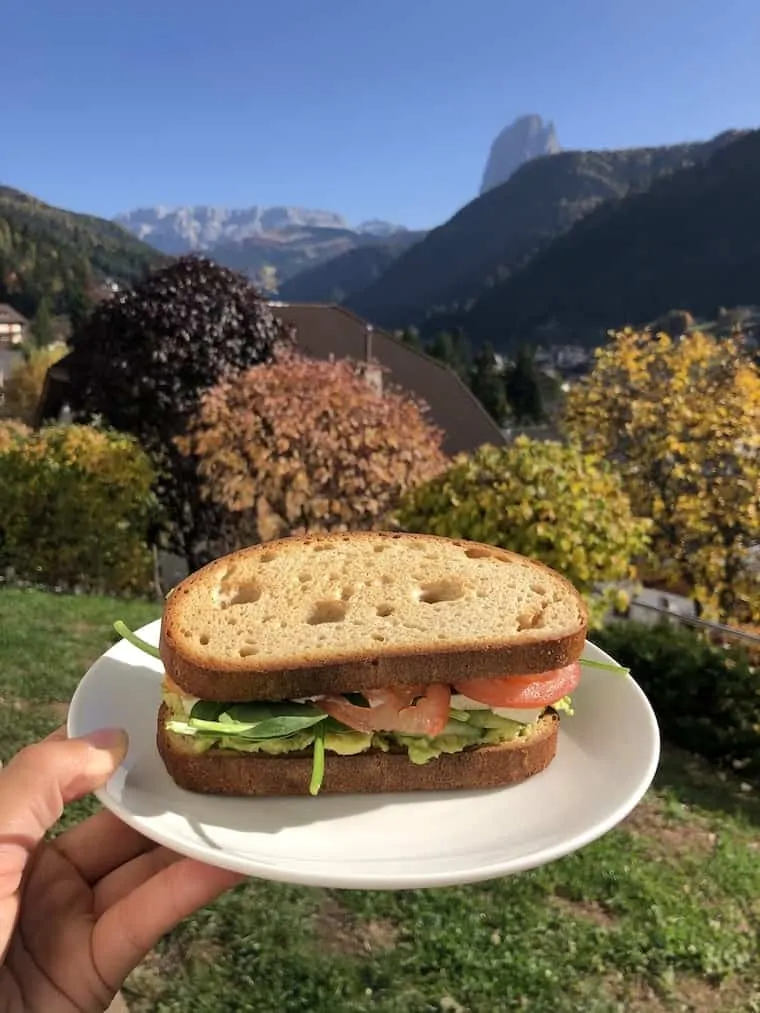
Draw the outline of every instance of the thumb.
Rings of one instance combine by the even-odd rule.
[[[118,729],[104,729],[77,739],[59,739],[55,736],[22,749],[0,773],[0,898],[16,891],[28,857],[47,832],[60,818],[65,804],[89,793],[104,784],[114,772],[126,753],[128,741],[126,733]]]

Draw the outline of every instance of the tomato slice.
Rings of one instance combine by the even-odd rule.
[[[548,706],[574,691],[579,684],[581,673],[581,667],[578,661],[565,667],[537,675],[511,676],[503,678],[478,679],[455,684],[456,692],[492,707],[507,708],[532,708]]]
[[[436,684],[431,686],[395,687],[387,689],[366,691],[365,695],[369,703],[368,707],[354,705],[343,696],[325,697],[314,702],[332,717],[355,730],[367,733],[378,731],[395,731],[403,734],[436,736],[441,733],[448,720],[451,690],[447,685]]]

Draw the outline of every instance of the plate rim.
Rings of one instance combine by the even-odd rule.
[[[156,843],[178,854],[250,877],[308,887],[356,890],[405,890],[463,886],[492,880],[529,871],[573,854],[606,835],[636,808],[651,786],[660,763],[662,742],[658,722],[650,701],[630,672],[626,677],[646,717],[651,749],[647,764],[638,778],[637,786],[625,799],[585,830],[552,844],[530,851],[519,857],[474,866],[467,870],[404,873],[359,872],[343,875],[328,871],[323,860],[310,867],[304,859],[290,859],[281,865],[222,849],[214,850],[207,846],[177,837],[153,824],[148,826],[115,796],[110,787],[123,765],[105,785],[93,792],[98,801],[124,823]],[[66,724],[67,734],[72,737],[82,733],[75,728],[78,709],[89,690],[89,685],[98,667],[114,657],[130,665],[139,657],[143,667],[159,680],[162,669],[160,661],[146,656],[126,641],[120,640],[113,644],[92,663],[80,680],[71,698]],[[157,618],[134,631],[150,643],[156,643],[161,620]],[[584,645],[584,655],[590,649],[609,662],[615,660],[587,638]],[[167,810],[187,821],[187,816],[178,808]],[[493,791],[508,791],[510,786]]]

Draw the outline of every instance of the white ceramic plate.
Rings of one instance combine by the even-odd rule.
[[[69,710],[68,731],[72,737],[107,726],[125,727],[131,739],[126,761],[97,796],[107,808],[148,837],[180,853],[253,876],[304,885],[359,889],[394,889],[436,887],[481,881],[538,867],[581,848],[610,830],[636,806],[652,781],[660,757],[657,721],[645,696],[631,677],[587,667],[574,698],[575,716],[562,716],[557,756],[547,770],[518,786],[488,791],[251,799],[240,799],[197,795],[178,788],[165,771],[155,744],[155,719],[160,700],[161,664],[122,640],[96,662],[78,686]],[[144,640],[157,644],[158,621],[139,631]],[[612,659],[589,643],[583,657],[606,661]]]

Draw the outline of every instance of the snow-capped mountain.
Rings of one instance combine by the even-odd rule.
[[[297,230],[339,230],[345,233],[382,238],[404,231],[403,227],[380,220],[367,221],[353,228],[341,215],[333,212],[290,206],[256,206],[240,209],[200,206],[171,207],[159,206],[136,209],[116,216],[116,221],[139,238],[165,253],[176,255],[192,251],[212,252],[217,246],[240,242],[255,238],[276,238],[278,234],[285,233],[291,236]]]

